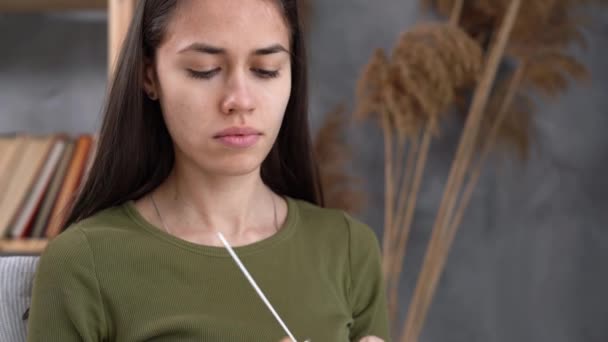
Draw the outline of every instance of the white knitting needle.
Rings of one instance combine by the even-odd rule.
[[[240,260],[220,231],[217,234],[227,250],[235,261],[250,283],[267,306],[284,330],[292,340],[294,342],[298,342],[295,338],[291,333],[285,324],[281,319],[265,296],[245,267]]]

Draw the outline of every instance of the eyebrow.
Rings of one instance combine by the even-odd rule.
[[[190,51],[192,51],[214,55],[225,54],[226,50],[222,48],[217,47],[204,43],[196,42],[191,44],[178,52],[183,53]],[[283,52],[290,54],[288,50],[280,44],[275,44],[270,46],[254,50],[253,54],[258,56],[267,55]]]

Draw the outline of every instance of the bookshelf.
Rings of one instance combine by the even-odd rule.
[[[65,11],[94,10],[107,10],[108,26],[108,40],[107,44],[108,54],[108,77],[113,73],[115,60],[123,40],[126,34],[131,17],[137,0],[4,0],[0,2],[0,14],[28,13],[54,11],[52,12]],[[48,242],[46,239],[14,239],[0,238],[0,255],[39,255],[44,249]]]
[[[18,240],[0,240],[0,255],[39,255],[43,251],[46,246],[48,241],[45,239],[22,239]]]

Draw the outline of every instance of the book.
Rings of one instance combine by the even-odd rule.
[[[81,179],[85,168],[87,159],[92,141],[92,137],[87,133],[76,138],[75,150],[64,181],[62,185],[54,205],[46,231],[46,237],[50,239],[55,237],[61,232],[67,209],[80,184]]]
[[[97,132],[96,134],[92,135],[92,139],[89,156],[86,165],[83,177],[83,181],[87,179],[89,173],[94,161],[97,154],[98,143],[99,135]]]
[[[8,136],[0,136],[0,178],[12,156],[14,152],[12,151],[15,147],[16,137]]]
[[[45,160],[54,140],[52,137],[41,137],[27,136],[23,152],[19,159],[19,162],[14,165],[14,171],[8,182],[6,189],[6,194],[0,207],[0,236],[5,236],[10,224],[11,224],[17,215],[43,166]]]
[[[40,208],[38,212],[30,234],[30,238],[44,238],[45,232],[51,213],[59,192],[64,180],[73,155],[75,144],[72,139],[67,139],[65,147],[60,161],[53,176],[50,184]]]
[[[0,208],[4,207],[2,203],[5,197],[8,193],[7,189],[9,182],[13,175],[16,168],[15,166],[23,154],[23,149],[25,145],[25,136],[5,136],[0,139],[1,152],[0,153]]]
[[[14,238],[21,238],[25,237],[32,225],[35,215],[41,204],[43,196],[50,183],[51,177],[56,169],[59,162],[65,146],[65,140],[58,136],[52,138],[52,146],[48,154],[41,170],[34,182],[30,191],[22,205],[18,214],[11,225],[8,232],[8,236]]]

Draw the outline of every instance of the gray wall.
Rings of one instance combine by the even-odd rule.
[[[106,88],[107,24],[105,13],[95,12],[81,12],[69,14],[0,14],[0,42],[2,46],[0,56],[0,132],[22,131],[36,133],[43,133],[63,131],[73,134],[95,131],[98,127],[100,114]]]
[[[596,33],[590,36],[589,50],[579,55],[592,71],[593,84],[575,87],[557,101],[543,104],[534,119],[535,147],[527,164],[512,158],[498,157],[488,165],[457,237],[430,313],[421,341],[495,342],[528,341],[608,341],[608,296],[603,292],[608,286],[608,275],[602,262],[608,258],[608,195],[608,181],[605,176],[608,172],[608,93],[608,36],[607,13],[596,13]],[[106,35],[103,13],[73,16],[0,16],[0,38],[4,53],[0,54],[0,132],[19,130],[42,132],[64,130],[70,132],[93,131],[98,127],[100,108],[105,91]],[[376,47],[391,48],[400,31],[421,20],[414,0],[391,0],[373,1],[353,0],[316,1],[311,38],[311,110],[313,127],[318,127],[324,113],[339,103],[352,104],[354,85],[360,70]],[[412,292],[458,137],[458,125],[450,125],[433,145],[416,215],[416,221],[407,256],[401,292],[405,306]],[[372,124],[352,127],[349,137],[357,152],[353,165],[357,175],[365,178],[370,204],[360,218],[380,232],[382,224],[382,142],[380,130]]]

